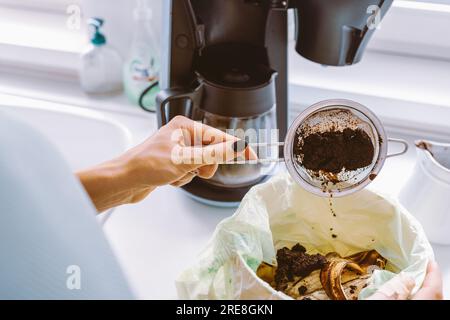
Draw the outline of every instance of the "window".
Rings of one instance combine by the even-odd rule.
[[[368,49],[399,54],[411,55],[442,59],[450,60],[450,38],[447,31],[450,30],[450,0],[396,0],[383,21],[380,28],[375,34]]]
[[[60,13],[64,13],[69,5],[73,4],[77,4],[81,1],[73,0],[30,0],[0,0],[0,5],[4,7],[8,7],[13,8],[24,10],[34,10],[52,12]]]
[[[81,0],[0,0],[0,60],[2,64],[24,66],[55,67],[72,68],[74,64],[70,57],[80,52],[86,41],[84,33],[80,7]]]
[[[0,0],[0,14],[1,18],[0,25],[3,31],[0,35],[0,43],[12,44],[24,46],[66,51],[77,51],[79,47],[79,42],[82,30],[81,15],[81,11],[78,7],[80,0],[41,0],[37,1],[29,0]],[[76,19],[81,20],[74,23]]]

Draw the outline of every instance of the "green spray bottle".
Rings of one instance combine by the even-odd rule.
[[[146,0],[138,0],[136,8],[134,10],[134,22],[133,39],[128,59],[125,63],[124,68],[124,86],[126,94],[129,99],[133,104],[140,105],[144,110],[155,112],[156,96],[159,91],[160,57],[160,47],[157,43],[152,22],[152,15],[153,13]]]

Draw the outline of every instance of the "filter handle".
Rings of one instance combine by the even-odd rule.
[[[389,154],[385,157],[387,158],[390,158],[399,156],[403,155],[407,153],[409,149],[409,145],[407,141],[403,139],[398,139],[388,138],[388,142],[393,143],[402,144],[404,148],[403,149],[402,151],[395,153]]]

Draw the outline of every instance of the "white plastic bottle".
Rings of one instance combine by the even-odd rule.
[[[137,5],[134,11],[134,19],[133,40],[129,56],[124,65],[124,83],[125,91],[130,101],[134,104],[139,105],[149,111],[155,111],[155,99],[159,89],[160,55],[160,47],[156,40],[155,31],[152,22],[152,10],[149,6],[146,0],[137,0]]]
[[[89,47],[81,54],[79,71],[81,86],[86,93],[93,94],[107,94],[119,92],[123,89],[122,78],[122,69],[123,61],[119,53],[113,48],[107,44],[105,36],[99,31],[103,24],[103,20],[98,18],[91,18],[88,23],[92,29],[92,34]]]

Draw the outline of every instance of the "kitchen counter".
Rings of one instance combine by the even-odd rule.
[[[138,204],[120,207],[111,214],[106,214],[99,217],[99,222],[103,224],[105,233],[123,268],[138,299],[176,299],[175,280],[181,272],[196,261],[196,257],[210,239],[217,224],[223,219],[232,215],[235,210],[210,207],[199,203],[188,197],[182,190],[171,187],[163,187],[155,191],[145,200]],[[53,101],[49,107],[62,111],[68,110],[74,114],[83,114],[85,110],[91,109],[120,124],[129,131],[130,138],[129,145],[135,145],[157,130],[155,115],[146,113],[127,103],[123,96],[105,99],[89,97],[81,93],[76,83],[70,81],[36,80],[32,77],[17,76],[0,73],[0,83],[1,103],[12,105],[32,105],[39,109],[41,104],[46,105],[46,101]],[[395,196],[406,182],[412,170],[415,159],[415,152],[412,148],[405,156],[386,160],[386,165],[371,187]],[[450,299],[450,247],[433,245],[435,253],[444,275],[445,298]],[[402,137],[412,141],[416,138],[388,127],[389,135],[394,138]],[[56,102],[71,104],[72,108],[57,104]],[[31,99],[39,99],[40,104]],[[84,160],[79,163],[85,164],[85,159],[73,159]],[[77,141],[82,144],[89,141]],[[84,155],[80,150],[78,156]],[[62,147],[69,147],[63,143]]]
[[[226,209],[207,206],[193,200],[180,189],[169,187],[164,187],[157,190],[144,201],[136,205],[125,206],[117,209],[104,223],[104,230],[127,275],[133,290],[139,299],[177,299],[174,281],[182,271],[193,264],[199,254],[211,237],[216,226],[223,219],[233,214],[236,209]],[[395,196],[406,182],[413,168],[415,159],[415,150],[411,148],[406,156],[388,159],[382,172],[370,187],[390,195]],[[440,246],[433,246],[438,261],[443,271],[445,285],[445,297],[450,299],[450,247]],[[405,137],[391,129],[390,136],[394,138]],[[406,137],[409,141],[413,141],[415,137]]]

